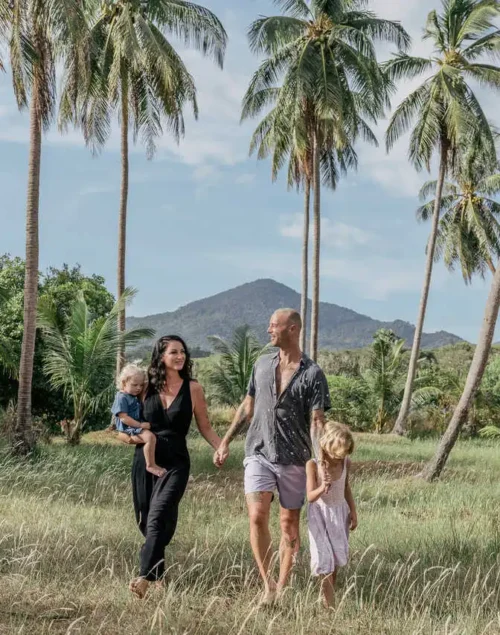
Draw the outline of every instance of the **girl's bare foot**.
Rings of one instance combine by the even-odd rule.
[[[273,582],[266,587],[266,588],[260,600],[259,605],[264,607],[271,606],[275,603],[277,594],[276,586]]]
[[[156,465],[146,466],[146,470],[151,473],[155,476],[160,477],[164,476],[166,474],[166,470],[163,468],[159,466]]]
[[[143,599],[146,595],[148,591],[149,587],[149,581],[142,577],[138,577],[130,582],[129,586],[129,590],[139,599]]]

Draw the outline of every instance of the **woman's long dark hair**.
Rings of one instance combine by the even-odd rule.
[[[174,335],[168,335],[160,338],[156,343],[153,350],[150,365],[148,369],[148,383],[147,396],[161,392],[166,384],[167,374],[166,368],[163,359],[164,354],[170,342],[178,342],[183,346],[186,356],[185,364],[179,373],[182,379],[192,379],[192,362],[189,351],[185,342],[180,336]]]

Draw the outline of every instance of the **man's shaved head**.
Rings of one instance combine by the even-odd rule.
[[[280,316],[284,317],[287,321],[289,325],[295,325],[298,329],[300,331],[302,327],[302,321],[299,312],[293,309],[285,308],[276,310],[274,316]]]
[[[292,345],[298,346],[302,325],[302,321],[300,315],[295,309],[283,308],[274,312],[271,318],[268,332],[271,337],[271,345],[286,348]]]

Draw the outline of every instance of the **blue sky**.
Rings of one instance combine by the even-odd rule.
[[[171,310],[192,301],[258,278],[271,277],[300,291],[300,243],[302,196],[287,191],[284,180],[271,184],[269,164],[248,157],[248,144],[254,122],[239,125],[241,99],[257,61],[247,49],[246,27],[257,15],[275,13],[271,0],[207,0],[203,3],[222,18],[230,38],[224,72],[192,50],[182,54],[197,83],[200,114],[198,122],[187,116],[187,135],[178,147],[166,136],[159,141],[156,159],[147,162],[142,146],[133,148],[131,160],[127,270],[127,283],[140,289],[130,314],[141,315]],[[406,147],[403,140],[388,157],[383,148],[359,147],[359,171],[349,176],[335,193],[324,191],[321,298],[383,320],[402,319],[415,322],[420,292],[428,227],[415,223],[416,194],[426,175],[417,175],[406,161]],[[93,159],[76,131],[61,137],[55,129],[46,136],[43,146],[40,213],[41,225],[41,268],[80,263],[85,272],[103,274],[111,291],[115,289],[116,235],[120,179],[119,138],[116,128],[103,155]],[[0,208],[0,253],[24,254],[25,197],[28,151],[28,114],[17,114],[8,75],[0,76],[0,188],[4,202]],[[490,280],[465,287],[459,274],[448,274],[440,264],[436,269],[425,331],[445,329],[475,342],[480,326]],[[414,54],[428,52],[418,38],[427,13],[438,4],[438,0],[375,0],[371,5],[381,16],[401,20],[415,39]],[[492,116],[498,96],[481,94],[484,107]],[[394,100],[395,105],[411,89],[404,85]],[[382,141],[385,122],[377,130]]]

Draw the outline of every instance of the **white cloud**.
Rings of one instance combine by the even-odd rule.
[[[421,292],[424,261],[406,260],[370,255],[363,258],[321,258],[321,278],[334,280],[356,291],[361,299],[383,301],[394,295]],[[233,268],[244,270],[247,276],[281,277],[285,275],[300,278],[300,268],[297,258],[297,253],[278,253],[255,249],[240,249],[206,254],[209,259],[224,263]],[[441,267],[436,267],[433,274],[433,290],[443,288],[450,275]]]
[[[340,222],[333,222],[327,218],[322,218],[321,223],[321,236],[322,244],[328,246],[343,249],[349,249],[356,246],[366,245],[374,239],[373,235],[357,227]],[[280,221],[279,232],[284,237],[296,239],[301,239],[303,234],[303,214],[293,214],[291,215],[280,215]]]
[[[209,165],[200,165],[194,169],[192,177],[194,181],[200,182],[204,182],[208,181],[212,182],[219,180],[221,175],[219,170],[215,166],[207,164]]]
[[[235,179],[235,183],[238,184],[245,185],[253,183],[255,181],[256,175],[252,173],[246,173],[240,175]]]

